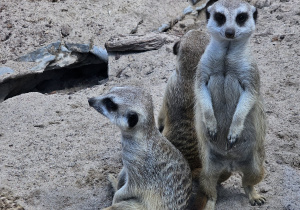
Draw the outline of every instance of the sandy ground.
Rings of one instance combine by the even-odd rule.
[[[117,174],[121,168],[120,149],[120,134],[118,128],[110,124],[108,120],[88,106],[87,98],[105,93],[113,86],[139,82],[152,94],[155,107],[155,116],[157,116],[167,79],[175,68],[175,57],[172,53],[173,43],[190,28],[204,28],[206,22],[201,17],[189,16],[175,25],[173,29],[167,32],[170,36],[170,41],[159,50],[140,53],[128,53],[109,56],[109,81],[103,85],[99,85],[75,91],[66,90],[55,94],[28,93],[17,96],[0,103],[0,194],[8,195],[26,209],[99,209],[109,206],[112,200],[111,188],[107,180],[107,173]],[[262,88],[268,120],[268,128],[266,142],[266,175],[264,180],[255,188],[267,198],[267,203],[260,207],[251,207],[242,189],[240,176],[236,174],[218,188],[219,195],[216,209],[300,209],[300,144],[299,140],[300,122],[300,96],[299,91],[300,67],[300,6],[298,0],[253,0],[259,8],[259,15],[256,31],[251,40],[251,44],[260,69]],[[25,71],[32,65],[14,62],[16,58],[58,40],[76,43],[91,43],[103,47],[106,40],[115,34],[128,34],[142,20],[137,33],[142,34],[152,31],[180,14],[190,4],[185,0],[162,0],[154,1],[132,0],[124,1],[120,0],[110,1],[95,0],[81,1],[64,0],[57,1],[1,0],[0,5],[0,66],[9,66],[17,72]]]

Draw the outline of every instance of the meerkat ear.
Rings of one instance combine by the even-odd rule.
[[[180,41],[178,41],[174,44],[173,49],[173,54],[176,55],[177,55],[179,51]]]
[[[138,122],[139,118],[137,113],[132,111],[130,111],[127,115],[127,119],[129,128],[133,128]]]
[[[258,13],[257,8],[253,6],[252,7],[253,17],[256,24]]]
[[[206,17],[207,23],[210,17],[210,15],[211,7],[213,6],[209,6],[208,8],[207,6],[206,13]]]

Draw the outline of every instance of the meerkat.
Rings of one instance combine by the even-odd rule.
[[[150,95],[140,88],[126,86],[124,87],[114,87],[107,94],[89,99],[89,105],[97,110],[120,128],[122,136],[122,155],[123,167],[118,177],[118,180],[113,181],[112,185],[116,191],[113,198],[113,202],[112,206],[106,209],[158,209],[165,210],[174,209],[183,210],[187,209],[190,197],[192,181],[190,168],[183,156],[165,137],[163,137],[156,127],[154,117],[152,100]]]
[[[197,136],[194,123],[194,83],[195,75],[198,63],[209,41],[209,38],[207,34],[198,30],[191,30],[182,37],[180,41],[176,42],[173,48],[173,52],[177,57],[176,72],[175,70],[168,80],[164,95],[162,107],[161,107],[158,118],[158,126],[160,131],[184,156],[188,162],[192,171],[196,175],[199,168],[201,168],[201,164],[199,154]]]
[[[251,56],[251,50],[249,46],[249,40],[255,28],[257,16],[257,11],[255,7],[241,0],[220,0],[207,8],[207,28],[210,35],[210,41],[199,63],[196,74],[195,91],[196,98],[195,113],[195,124],[199,142],[200,154],[202,162],[202,169],[200,175],[200,182],[201,188],[208,197],[208,199],[205,209],[214,209],[217,196],[216,185],[221,174],[229,174],[234,171],[238,171],[243,174],[242,183],[244,190],[250,201],[251,205],[261,205],[267,200],[257,193],[254,186],[260,182],[264,176],[264,168],[263,164],[265,156],[264,145],[264,141],[266,133],[266,127],[265,116],[262,99],[260,92],[260,78],[258,69],[254,60]]]

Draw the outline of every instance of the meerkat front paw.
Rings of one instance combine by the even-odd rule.
[[[238,140],[240,137],[241,133],[243,129],[243,125],[237,125],[233,123],[232,124],[230,127],[229,133],[227,137],[228,142],[227,143],[227,149],[231,149]]]
[[[210,139],[215,140],[217,135],[217,121],[214,115],[215,114],[208,114],[210,115],[206,115],[205,119],[205,123],[207,131],[208,136],[209,134]]]

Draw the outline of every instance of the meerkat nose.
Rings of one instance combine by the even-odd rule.
[[[227,28],[229,29],[226,29],[225,34],[226,37],[232,39],[235,37],[235,30],[231,28]]]
[[[89,98],[88,101],[89,105],[92,106],[94,105],[96,101],[95,98]]]

